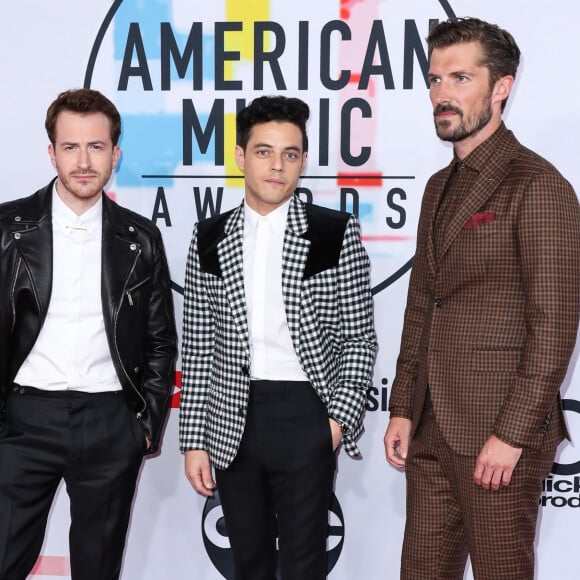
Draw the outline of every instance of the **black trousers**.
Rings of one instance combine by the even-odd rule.
[[[275,580],[278,563],[282,580],[321,580],[327,577],[326,543],[328,532],[328,510],[330,506],[336,463],[327,410],[309,382],[252,381],[249,407],[244,435],[236,457],[227,470],[216,470],[216,478],[233,555],[236,580]],[[276,537],[279,545],[277,554]]]
[[[76,580],[116,580],[119,576],[132,500],[146,443],[144,434],[121,392],[90,394],[71,391],[48,392],[15,385],[7,400],[6,428],[0,432],[0,580],[24,580],[36,562],[43,542],[49,512],[59,481],[64,479],[70,500],[71,520],[69,540],[72,578]]]

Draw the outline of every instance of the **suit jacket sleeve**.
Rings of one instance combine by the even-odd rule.
[[[580,211],[577,198],[572,188],[556,171],[542,173],[531,180],[521,202],[516,229],[521,271],[521,278],[525,299],[526,338],[520,364],[516,376],[495,423],[493,433],[501,439],[517,447],[537,446],[537,435],[544,421],[549,421],[549,411],[564,379],[576,339],[580,309]]]
[[[214,325],[206,295],[197,246],[198,230],[197,224],[194,229],[188,256],[185,275],[182,344],[182,385],[180,409],[180,446],[182,451],[197,449],[206,449],[205,434],[206,403],[209,393],[212,364],[214,353]]]
[[[370,384],[375,354],[377,346],[373,322],[373,307],[369,281],[370,265],[369,259],[360,239],[360,226],[356,216],[351,216],[346,228],[337,270],[338,288],[338,299],[341,333],[341,350],[339,370],[339,379],[332,392],[328,407],[329,415],[346,426],[349,430],[344,439],[345,449],[349,452],[361,429],[361,419],[366,399],[366,392]]]
[[[410,277],[399,356],[397,360],[396,373],[389,401],[389,409],[391,417],[401,417],[411,419],[413,392],[415,384],[419,351],[431,294],[429,286],[430,279],[427,273],[427,265],[425,253],[429,227],[428,218],[431,214],[430,210],[431,198],[429,192],[436,191],[437,186],[433,184],[435,177],[432,177],[426,187],[426,192],[423,198],[417,232],[416,252]]]

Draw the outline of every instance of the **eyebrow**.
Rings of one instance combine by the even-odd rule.
[[[63,146],[75,145],[79,145],[80,143],[81,142],[73,141],[64,141],[59,144]],[[94,140],[96,141],[91,141],[86,144],[90,145],[105,145],[107,141],[99,140]]]
[[[272,149],[274,148],[271,144],[265,143],[256,143],[253,147],[253,149],[264,148],[268,148]],[[299,153],[301,152],[301,148],[297,146],[293,145],[289,145],[291,146],[284,147],[284,151],[295,151]]]
[[[476,73],[476,68],[483,68],[481,67],[475,67],[475,69],[465,69],[465,68],[452,71],[447,75],[449,76],[453,76],[455,77],[465,75],[475,75]],[[433,76],[443,76],[439,73],[429,70],[428,73],[428,77]]]

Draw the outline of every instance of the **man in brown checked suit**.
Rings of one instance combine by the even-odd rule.
[[[430,93],[438,137],[454,144],[454,160],[428,181],[422,204],[415,261],[411,276],[400,352],[389,406],[391,418],[385,436],[386,457],[393,466],[407,468],[407,518],[402,556],[401,578],[462,580],[468,553],[476,580],[532,579],[534,575],[534,542],[541,482],[550,471],[557,445],[567,434],[558,393],[575,344],[580,306],[580,209],[573,189],[551,164],[521,145],[502,122],[501,115],[513,84],[521,53],[511,35],[497,27],[473,18],[440,23],[429,34],[430,68]]]

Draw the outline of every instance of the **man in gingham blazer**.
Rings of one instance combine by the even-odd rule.
[[[409,287],[400,354],[389,405],[391,418],[385,436],[386,459],[394,466],[405,467],[407,480],[407,520],[403,545],[401,577],[409,580],[462,580],[468,553],[475,579],[518,580],[534,578],[534,541],[541,482],[550,471],[558,443],[567,435],[559,393],[575,343],[580,309],[580,209],[572,187],[551,164],[521,145],[502,122],[501,115],[516,75],[520,52],[510,33],[475,18],[440,23],[429,33],[430,67],[430,93],[438,137],[454,144],[454,161],[430,179],[424,195],[418,229],[417,249]]]
[[[359,224],[355,216],[303,203],[294,194],[309,149],[305,126],[310,112],[301,100],[281,97],[259,97],[237,115],[236,162],[245,175],[245,201],[239,208],[199,223],[194,230],[186,271],[183,333],[183,383],[181,395],[180,433],[187,477],[198,492],[210,497],[215,486],[211,471],[213,465],[234,559],[237,580],[274,580],[277,566],[276,535],[279,539],[279,564],[284,580],[320,580],[327,576],[326,544],[328,515],[335,470],[335,451],[342,440],[349,455],[359,455],[355,442],[360,433],[366,392],[369,385],[376,346],[369,281],[369,260],[360,240]]]

